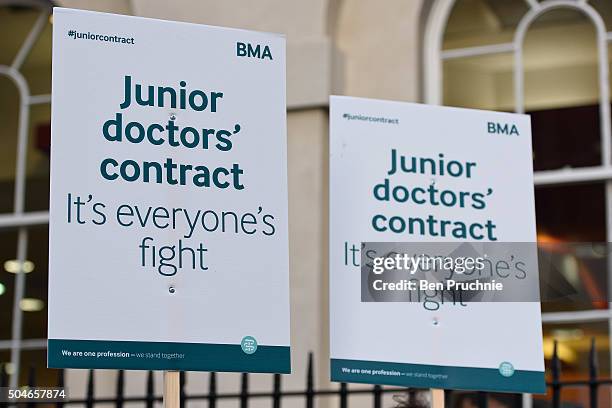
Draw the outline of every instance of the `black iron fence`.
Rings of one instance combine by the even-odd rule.
[[[421,396],[428,391],[376,385],[369,387],[351,387],[346,383],[340,383],[336,389],[319,389],[315,387],[313,357],[311,352],[308,357],[305,388],[298,390],[283,390],[282,383],[283,376],[278,374],[271,375],[272,384],[271,391],[260,392],[249,390],[249,373],[241,374],[240,391],[232,393],[221,393],[217,391],[217,373],[211,372],[205,393],[187,393],[185,389],[186,381],[185,373],[181,371],[180,407],[187,407],[190,401],[207,401],[208,408],[216,408],[219,401],[230,400],[237,402],[239,408],[248,408],[251,400],[268,400],[271,408],[281,408],[286,397],[303,397],[305,408],[315,408],[318,397],[333,396],[338,398],[340,408],[348,408],[350,395],[371,395],[372,408],[382,408],[384,394],[391,393],[396,395],[394,406],[401,408],[427,408],[427,400]],[[612,385],[612,378],[599,378],[596,346],[593,338],[589,355],[589,376],[583,380],[561,381],[561,365],[556,342],[550,364],[549,379],[547,383],[549,399],[536,401],[533,407],[544,407],[561,408],[565,406],[561,398],[563,389],[579,387],[588,388],[588,402],[582,405],[571,404],[566,406],[573,407],[598,408],[598,393],[600,388]],[[126,396],[124,391],[125,385],[125,373],[118,370],[115,396],[111,398],[95,398],[94,370],[89,370],[85,397],[81,399],[68,398],[64,401],[52,404],[44,403],[59,408],[76,405],[92,408],[97,404],[113,404],[117,408],[123,408],[126,403],[141,403],[147,408],[152,408],[158,402],[162,402],[162,397],[155,394],[154,376],[152,371],[148,371],[144,393],[140,396]],[[470,407],[487,408],[490,401],[494,401],[496,407],[523,407],[522,394],[495,394],[484,392],[465,392],[445,390],[446,407]],[[32,367],[29,372],[28,386],[36,387],[36,371]],[[64,387],[64,370],[57,370],[57,387]],[[8,383],[8,375],[3,371],[0,377],[0,386],[6,387]],[[40,407],[41,402],[27,402],[19,405],[27,407]],[[0,408],[10,407],[8,403],[2,402]]]

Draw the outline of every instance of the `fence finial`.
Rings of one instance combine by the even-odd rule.
[[[154,375],[153,371],[149,370],[148,372],[146,386],[146,408],[153,408],[154,404]]]
[[[590,408],[597,408],[598,404],[598,384],[597,380],[598,374],[598,366],[596,344],[595,337],[591,337],[591,344],[589,356],[589,386]]]
[[[37,386],[36,385],[36,370],[35,366],[31,365],[29,368],[28,379],[28,386],[32,388]],[[36,403],[32,401],[26,404],[26,408],[34,408],[36,407]]]
[[[179,382],[180,386],[179,391],[179,405],[181,408],[185,407],[186,396],[185,392],[185,388],[187,380],[187,377],[185,372],[180,370],[179,375]]]
[[[217,393],[216,376],[216,372],[212,372],[210,373],[209,382],[209,393],[208,397],[209,403],[209,408],[216,408]]]
[[[35,366],[31,365],[29,368],[28,379],[28,386],[31,387],[35,387],[36,385],[36,370]]]
[[[340,408],[348,408],[348,388],[347,383],[343,382],[340,385]]]
[[[247,408],[248,406],[248,400],[249,396],[248,389],[248,373],[242,373],[241,382],[240,403],[240,408]]]
[[[94,370],[89,369],[86,397],[86,407],[89,408],[93,408],[94,402]]]
[[[558,354],[558,341],[554,339],[553,353],[551,363],[552,385],[552,389],[553,393],[552,398],[552,402],[553,408],[560,408],[560,386],[559,382],[561,370],[561,363]]]
[[[58,372],[57,383],[57,387],[59,388],[63,388],[65,383],[65,381],[64,376],[65,372],[63,369],[59,369]],[[55,407],[58,408],[62,408],[64,407],[64,403],[60,400],[61,401],[56,402]]]
[[[3,387],[7,387],[8,383],[8,376],[7,367],[7,363],[2,363],[4,364],[0,364],[0,386]]]
[[[117,393],[116,402],[116,408],[121,408],[123,407],[124,399],[124,372],[123,370],[119,370],[117,374],[117,386],[116,395]]]
[[[309,351],[308,358],[307,368],[306,391],[306,408],[314,408],[314,376],[313,369],[314,371],[313,364],[313,353]]]
[[[382,388],[379,384],[373,386],[373,396],[374,400],[373,407],[376,408],[381,408],[382,406]]]
[[[279,374],[274,374],[273,379],[273,396],[272,394],[273,402],[273,408],[280,408],[281,406],[281,375]]]
[[[64,387],[65,382],[65,378],[64,377],[65,373],[64,369],[60,369],[58,370],[57,383],[57,387],[61,388]]]

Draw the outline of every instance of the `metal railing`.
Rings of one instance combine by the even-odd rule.
[[[251,400],[268,400],[271,408],[281,408],[285,399],[299,397],[304,399],[305,408],[315,408],[317,397],[338,397],[339,408],[348,408],[350,395],[371,395],[373,408],[382,408],[384,393],[403,394],[404,398],[396,400],[399,408],[427,407],[415,396],[428,391],[423,390],[375,385],[370,387],[361,385],[352,388],[346,383],[340,383],[336,389],[319,389],[315,387],[313,356],[310,352],[308,359],[305,388],[298,390],[284,390],[282,386],[283,375],[277,374],[271,375],[271,391],[250,391],[249,386],[249,373],[241,373],[239,392],[218,392],[217,373],[211,372],[203,393],[187,393],[186,389],[187,377],[183,371],[180,376],[181,380],[180,401],[181,407],[187,407],[190,401],[207,401],[209,408],[216,408],[219,401],[230,400],[236,402],[239,408],[248,408]],[[550,365],[549,380],[547,384],[550,398],[546,405],[555,408],[560,408],[564,405],[561,397],[563,389],[580,387],[588,389],[588,408],[598,408],[598,392],[600,388],[612,385],[612,378],[599,378],[596,346],[593,338],[590,348],[588,366],[588,377],[582,380],[562,380],[561,360],[559,356],[556,340]],[[114,404],[116,408],[123,408],[125,403],[141,403],[147,408],[153,408],[156,403],[161,403],[163,397],[155,393],[155,382],[153,370],[148,372],[143,395],[136,396],[125,396],[125,372],[121,370],[117,374],[115,397],[95,397],[94,370],[89,370],[85,398],[71,398],[52,404],[59,408],[76,405],[92,408],[98,404]],[[499,399],[501,394],[496,394],[485,392],[470,392],[445,390],[446,407],[460,406],[466,399],[474,406],[481,408],[487,408],[490,399]],[[521,394],[504,394],[502,406],[515,407],[523,407],[523,399]],[[36,387],[36,370],[30,367],[28,383],[28,387]],[[64,387],[64,370],[57,370],[57,387]],[[4,371],[0,377],[0,387],[8,386],[8,376]],[[23,405],[31,408],[41,404],[49,407],[50,403],[30,402]],[[0,403],[0,408],[7,408],[9,403]]]

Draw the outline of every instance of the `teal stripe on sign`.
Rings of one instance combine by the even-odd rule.
[[[421,388],[458,389],[484,391],[530,393],[546,393],[544,372],[521,370],[516,370],[512,376],[508,377],[501,376],[499,369],[460,367],[368,361],[339,359],[331,359],[331,381],[401,386]]]
[[[221,344],[121,341],[76,340],[48,339],[48,368],[128,369],[133,370],[169,370],[192,371],[220,371],[270,373],[290,373],[290,346],[273,346],[259,345],[253,355],[243,352],[240,344]]]

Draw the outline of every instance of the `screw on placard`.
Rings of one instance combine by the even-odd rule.
[[[170,294],[174,294],[176,290],[174,286],[170,286],[168,290]]]
[[[432,320],[432,324],[435,326],[439,325],[439,321],[438,318],[434,317]]]
[[[170,120],[174,121],[175,119],[176,121],[176,115],[173,113],[171,113],[170,116]]]

